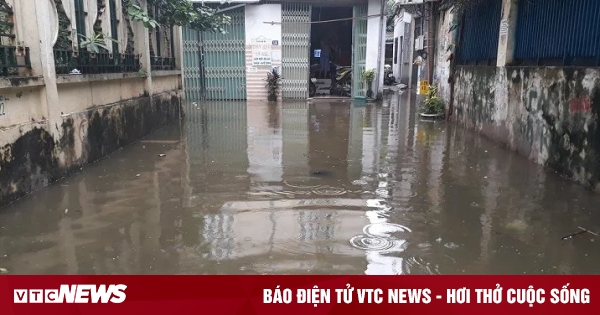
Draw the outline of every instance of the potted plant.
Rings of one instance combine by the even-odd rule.
[[[420,115],[425,118],[436,119],[440,119],[444,117],[444,103],[442,99],[437,96],[437,88],[430,85],[425,99],[423,102],[423,111]]]
[[[366,96],[367,98],[371,98],[373,97],[372,84],[374,80],[375,76],[375,69],[370,69],[372,70],[367,70],[363,71],[362,76],[364,82],[366,83],[367,87]]]
[[[273,68],[270,72],[267,73],[267,77],[266,82],[267,80],[268,96],[268,101],[271,102],[275,102],[277,101],[280,84],[281,77],[279,73],[277,68]]]

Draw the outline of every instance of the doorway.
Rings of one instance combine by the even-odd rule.
[[[309,97],[351,97],[352,83],[352,59],[353,53],[352,49],[353,33],[353,7],[338,7],[313,5],[312,9],[311,18],[310,55],[310,70]]]

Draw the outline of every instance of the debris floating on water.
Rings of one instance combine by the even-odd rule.
[[[159,157],[164,157],[167,155],[165,154],[159,154]]]
[[[589,233],[595,236],[598,236],[598,234],[590,231],[580,226],[578,226],[578,227],[581,231],[563,237],[560,239],[565,240],[570,239],[574,237],[575,236],[587,233]]]
[[[598,236],[598,234],[590,231],[589,230],[584,228],[580,226],[577,227],[583,231],[587,232],[595,236]]]

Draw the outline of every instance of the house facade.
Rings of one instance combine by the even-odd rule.
[[[186,97],[190,99],[263,101],[267,99],[267,89],[265,85],[266,73],[274,68],[280,69],[282,77],[281,95],[283,99],[294,99],[299,100],[308,98],[309,81],[311,61],[315,50],[311,48],[311,29],[325,21],[315,21],[313,10],[317,8],[323,12],[332,12],[349,9],[350,16],[341,20],[348,21],[348,36],[351,36],[351,53],[348,57],[352,67],[352,98],[364,98],[366,89],[360,75],[365,69],[374,69],[377,73],[371,90],[380,93],[383,89],[383,72],[385,45],[385,24],[384,1],[374,0],[312,1],[283,1],[232,1],[225,13],[232,17],[232,24],[228,26],[226,34],[202,33],[189,29],[183,29],[184,79]],[[204,1],[205,6],[212,1]]]
[[[394,28],[391,39],[393,47],[392,67],[394,76],[399,82],[408,86],[412,86],[413,80],[417,79],[412,77],[413,71],[413,62],[414,50],[413,35],[414,29],[413,18],[411,14],[403,10],[402,13],[395,18]]]

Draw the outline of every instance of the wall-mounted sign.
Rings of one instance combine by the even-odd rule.
[[[500,24],[500,35],[506,35],[508,33],[509,25],[507,20],[505,19],[503,19]]]
[[[273,40],[272,43],[273,46],[278,46],[278,40]]]
[[[0,96],[0,116],[4,116],[5,114],[5,98],[2,96]]]
[[[254,66],[268,66],[272,64],[272,41],[262,36],[258,37],[259,38],[252,39],[252,62]]]
[[[419,94],[422,95],[427,95],[429,92],[429,84],[428,80],[421,80],[419,84]]]

